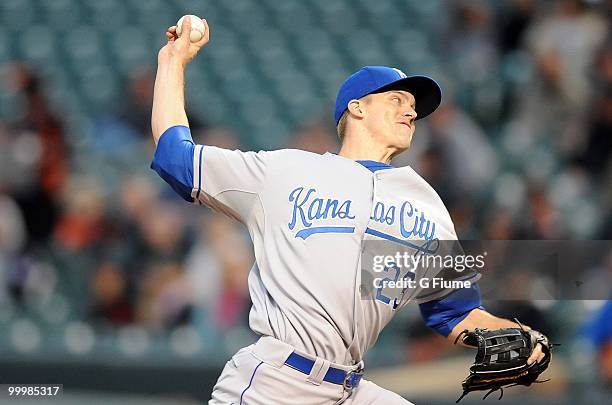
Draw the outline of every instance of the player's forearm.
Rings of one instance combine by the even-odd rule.
[[[152,133],[156,144],[165,130],[173,126],[180,125],[188,126],[188,119],[185,111],[184,94],[184,74],[185,66],[177,59],[170,58],[169,60],[159,63],[155,82],[151,122],[152,128]]]
[[[516,328],[520,326],[517,323],[506,319],[497,317],[483,310],[476,308],[469,313],[468,316],[456,325],[447,337],[448,340],[454,343],[458,335],[465,330],[473,330],[477,328],[486,328],[492,330],[504,328]],[[531,329],[528,326],[522,325],[527,330]]]

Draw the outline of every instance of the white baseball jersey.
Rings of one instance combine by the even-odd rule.
[[[357,162],[331,153],[320,155],[298,150],[282,150],[267,152],[244,152],[199,145],[195,147],[192,198],[237,219],[246,225],[253,241],[256,261],[249,275],[249,289],[253,304],[249,319],[251,329],[259,334],[272,336],[304,352],[340,364],[355,364],[375,342],[381,330],[407,301],[398,306],[378,300],[361,299],[359,291],[360,281],[360,258],[364,240],[456,240],[456,235],[449,213],[433,188],[410,167],[394,168],[372,172]]]

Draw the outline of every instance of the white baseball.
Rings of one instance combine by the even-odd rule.
[[[190,41],[195,42],[199,41],[204,35],[205,27],[203,21],[198,17],[194,15],[185,15],[179,19],[176,25],[176,31],[178,36],[181,37],[183,19],[187,17],[191,19],[191,26]]]

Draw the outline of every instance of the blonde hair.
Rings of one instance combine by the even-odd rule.
[[[344,111],[339,120],[336,128],[337,130],[337,134],[340,140],[342,142],[346,131],[348,113],[348,109]]]

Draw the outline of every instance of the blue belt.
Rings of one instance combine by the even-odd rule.
[[[363,375],[363,369],[359,369],[347,372],[341,369],[330,367],[322,380],[325,381],[343,386],[348,389],[352,389],[357,387]],[[285,364],[305,374],[309,375],[313,367],[315,362],[294,352],[286,359]]]

